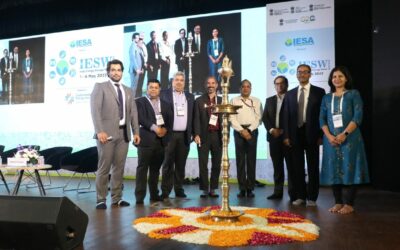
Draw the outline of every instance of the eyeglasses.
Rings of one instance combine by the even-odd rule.
[[[308,71],[297,71],[298,76],[299,75],[304,74],[308,74],[311,72],[307,70]]]

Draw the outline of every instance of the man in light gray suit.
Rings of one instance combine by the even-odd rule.
[[[122,199],[122,186],[124,169],[131,135],[131,128],[133,133],[133,143],[137,145],[140,141],[137,109],[132,90],[120,83],[124,67],[121,61],[115,59],[107,63],[107,72],[109,80],[105,82],[95,84],[91,97],[91,111],[95,132],[99,157],[98,168],[96,178],[97,204],[95,209],[107,209],[106,200],[108,192],[108,180],[111,169],[111,193],[112,205],[119,206],[129,206],[130,204]]]
[[[139,40],[139,33],[135,32],[132,36],[132,42],[129,51],[129,56],[130,64],[129,69],[131,84],[131,88],[134,94],[136,93],[136,90],[138,86],[138,83],[140,75],[143,74],[143,59],[141,53],[142,53],[141,49],[138,44]]]

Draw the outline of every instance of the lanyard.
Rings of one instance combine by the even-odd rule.
[[[341,97],[339,106],[339,110],[338,113],[340,114],[342,111],[343,104],[344,94],[347,92],[344,92]],[[333,92],[332,94],[331,109],[332,116],[334,113],[334,98],[335,96]]]
[[[159,110],[154,110],[155,116],[156,115],[157,115],[161,113],[161,107],[160,100],[158,97],[157,104],[157,109]],[[154,109],[155,109],[151,100],[147,95],[146,97],[150,103],[153,108]]]

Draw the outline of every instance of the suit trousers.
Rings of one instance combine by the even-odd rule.
[[[305,125],[297,129],[297,142],[293,144],[293,152],[294,176],[296,195],[298,199],[309,200],[316,201],[318,197],[319,191],[319,146],[317,142],[311,144],[307,142],[306,130]],[[306,185],[305,162],[304,152],[306,156],[308,182]]]
[[[137,74],[136,72],[131,72],[130,74],[131,88],[134,94],[136,92],[136,88],[137,88],[140,75],[141,74]]]
[[[108,194],[108,184],[110,171],[111,169],[111,198],[113,203],[118,202],[122,197],[122,189],[124,169],[129,145],[125,132],[126,128],[124,128],[119,130],[119,138],[113,138],[115,139],[104,144],[100,143],[97,139],[97,146],[99,159],[98,164],[98,168],[96,176],[96,182],[97,202],[105,202]]]
[[[237,177],[239,185],[239,189],[242,191],[250,190],[254,190],[255,183],[256,169],[257,142],[258,136],[258,129],[251,132],[252,139],[247,140],[241,136],[239,132],[235,131],[234,130],[235,151],[236,157]]]
[[[207,191],[211,190],[218,189],[218,185],[219,177],[221,169],[222,145],[219,134],[216,130],[215,132],[209,132],[208,136],[208,140],[199,146],[197,146],[198,151],[199,167],[200,190]],[[211,176],[209,182],[208,175],[208,157],[211,150]]]
[[[290,153],[291,149],[284,145],[281,137],[276,139],[270,139],[269,143],[270,155],[272,160],[274,171],[274,194],[279,195],[283,195],[284,181],[285,177],[284,168],[284,162],[286,163],[286,167],[288,176],[287,175],[288,183],[288,193],[291,200],[296,200],[296,192],[294,188],[294,182],[293,178],[294,172],[292,160]]]
[[[136,182],[135,193],[136,201],[143,201],[146,195],[147,184],[148,184],[150,193],[150,200],[155,200],[158,196],[158,181],[160,169],[164,159],[165,148],[162,144],[162,140],[160,138],[156,138],[153,143],[150,147],[138,147],[138,165],[136,171]],[[148,174],[148,179],[146,178]]]
[[[176,194],[180,194],[184,193],[184,190],[182,184],[185,177],[185,167],[187,158],[189,151],[189,146],[185,144],[185,131],[180,132],[173,132],[171,139],[166,147],[165,158],[162,168],[162,180],[161,189],[163,195],[168,196],[171,192],[173,186]]]
[[[153,79],[159,79],[158,76],[159,69],[157,65],[151,65],[153,66],[153,70],[152,71],[150,67],[149,66],[147,70],[148,74],[148,78],[147,78],[148,80]]]
[[[161,61],[161,71],[160,75],[161,83],[161,89],[167,89],[169,85],[169,78],[170,64],[164,61]]]
[[[144,80],[146,74],[146,70],[144,69],[143,68],[143,73],[139,75],[139,77],[138,82],[136,88],[136,92],[134,92],[135,94],[135,98],[137,97],[141,97],[142,95],[142,91]]]

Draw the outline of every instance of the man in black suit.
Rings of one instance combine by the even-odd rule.
[[[161,91],[161,99],[169,103],[172,108],[173,106],[173,129],[170,142],[168,144],[162,169],[162,183],[161,187],[162,191],[162,198],[167,199],[174,186],[175,196],[179,198],[187,198],[182,185],[185,175],[185,167],[187,158],[189,151],[192,138],[192,126],[194,102],[194,96],[186,91],[184,91],[185,81],[185,76],[183,72],[178,71],[173,77],[172,86],[171,88]]]
[[[209,196],[214,198],[220,196],[215,192],[217,191],[221,165],[222,149],[222,116],[218,115],[212,114],[212,105],[219,104],[222,102],[222,98],[217,96],[216,92],[218,85],[216,78],[212,76],[206,79],[207,92],[199,97],[195,100],[194,117],[194,140],[197,145],[198,152],[200,181],[200,190],[202,190],[201,198],[205,198]],[[208,155],[211,150],[211,160],[212,162],[210,183],[208,177]]]
[[[262,119],[267,132],[267,140],[269,143],[270,155],[272,160],[274,171],[274,193],[266,198],[269,199],[280,199],[283,197],[284,177],[284,160],[286,163],[286,167],[288,175],[288,193],[291,201],[296,200],[295,190],[293,188],[293,171],[291,159],[289,153],[289,148],[283,144],[283,134],[282,123],[283,113],[282,104],[286,93],[288,89],[288,79],[284,76],[279,76],[274,79],[274,84],[277,94],[271,97],[267,98]]]
[[[146,46],[148,54],[147,68],[148,72],[148,79],[157,79],[159,68],[160,70],[161,61],[161,57],[159,48],[159,44],[156,41],[156,32],[152,30],[150,34],[151,40]]]
[[[147,96],[138,98],[136,100],[140,129],[139,129],[141,141],[138,147],[138,164],[136,172],[136,186],[135,190],[136,204],[143,204],[143,201],[146,195],[146,187],[148,182],[150,194],[150,202],[156,202],[162,200],[158,193],[158,181],[160,168],[164,159],[165,149],[171,137],[173,114],[171,106],[166,102],[159,98],[160,92],[160,82],[155,79],[149,79],[147,86]],[[147,175],[149,171],[149,177],[147,183]]]
[[[10,67],[9,64],[9,57],[8,50],[4,48],[3,53],[4,56],[3,56],[0,61],[0,70],[2,82],[2,98],[4,99],[8,98],[8,93],[9,77],[9,73],[7,73],[7,69]]]
[[[188,51],[188,41],[186,37],[186,32],[183,28],[179,30],[179,34],[180,38],[176,40],[174,45],[175,61],[178,68],[178,71],[184,72],[185,76],[186,76],[185,81],[188,82],[188,77],[189,73],[188,68],[188,59],[185,55]],[[184,88],[187,90],[188,88],[189,87]]]
[[[201,94],[204,90],[203,83],[203,79],[208,73],[208,66],[207,57],[208,59],[207,50],[207,41],[204,37],[201,32],[201,27],[198,23],[197,25],[195,25],[193,30],[194,32],[192,50],[195,54],[192,60],[192,67],[193,85],[192,87],[193,93]]]
[[[296,200],[291,204],[296,205],[305,204],[307,199],[307,206],[316,206],[316,202],[319,192],[319,146],[322,142],[322,132],[319,125],[319,119],[320,107],[322,99],[325,94],[325,90],[319,87],[314,86],[310,84],[309,80],[311,76],[311,66],[304,64],[297,66],[297,77],[299,81],[299,87],[290,90],[285,96],[283,105],[284,109],[284,120],[283,125],[284,133],[284,144],[291,148],[292,154],[294,173],[293,179],[296,192]],[[307,162],[307,167],[308,185],[305,181],[305,164],[304,153],[306,154]]]

